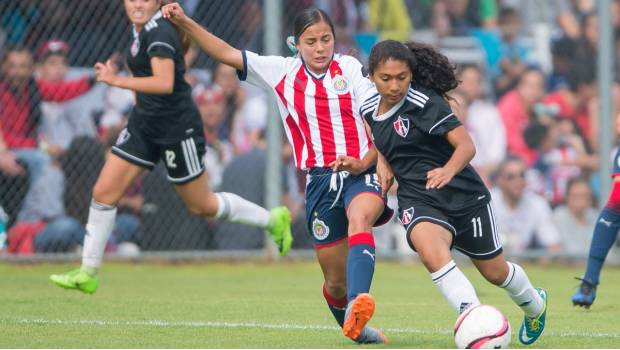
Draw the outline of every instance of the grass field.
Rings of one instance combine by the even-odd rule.
[[[49,273],[66,271],[72,265],[22,265],[0,264],[0,347],[5,348],[213,348],[328,348],[359,347],[342,336],[325,305],[321,292],[322,281],[318,264],[303,263],[245,264],[210,263],[181,265],[153,264],[106,264],[102,272],[100,290],[93,296],[59,289],[47,281]],[[377,267],[372,292],[377,302],[377,311],[370,324],[383,329],[390,340],[386,348],[454,348],[451,330],[456,316],[430,281],[430,277],[419,264],[380,263]],[[620,328],[617,323],[620,315],[620,269],[604,269],[597,303],[590,310],[576,309],[568,301],[577,284],[573,277],[581,274],[581,270],[564,267],[538,267],[529,265],[526,269],[535,285],[545,287],[549,293],[548,325],[544,335],[535,345],[542,348],[611,348],[620,346]],[[513,330],[512,347],[520,347],[516,335],[522,316],[503,291],[484,282],[474,270],[466,266],[465,272],[477,288],[481,301],[498,306],[509,317]]]

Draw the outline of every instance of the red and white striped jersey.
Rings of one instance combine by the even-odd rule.
[[[238,74],[240,79],[269,90],[275,94],[278,107],[288,139],[293,147],[296,166],[303,170],[315,167],[326,167],[340,155],[346,155],[360,159],[364,157],[372,145],[359,112],[359,107],[364,97],[374,86],[368,79],[363,76],[361,63],[353,57],[344,55],[335,55],[326,74],[318,77],[308,70],[301,59],[297,57],[263,56],[243,50],[244,70]]]

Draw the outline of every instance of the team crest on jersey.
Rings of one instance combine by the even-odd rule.
[[[339,94],[346,93],[348,90],[349,85],[346,79],[341,75],[337,75],[333,78],[332,82],[334,90]]]
[[[406,137],[409,131],[410,125],[409,119],[401,118],[403,117],[399,115],[397,120],[393,123],[394,127],[395,130],[397,134],[404,138]]]
[[[325,222],[317,218],[315,218],[312,224],[312,229],[314,237],[318,240],[323,240],[327,238],[329,234],[329,228],[325,223]]]
[[[404,210],[401,216],[400,220],[403,225],[407,225],[410,224],[413,218],[414,214],[414,207],[407,208],[409,209]]]
[[[129,139],[131,135],[130,134],[125,127],[120,133],[117,139],[116,144],[118,146],[123,144],[127,142]]]
[[[138,53],[140,48],[140,44],[139,37],[136,37],[133,42],[130,49],[131,54],[134,58]]]

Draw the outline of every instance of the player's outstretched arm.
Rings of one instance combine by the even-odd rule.
[[[180,29],[187,33],[194,42],[196,42],[201,49],[215,60],[240,70],[244,70],[242,52],[231,46],[223,40],[211,33],[184,13],[183,8],[177,3],[172,3],[162,7],[162,13],[163,17],[167,18],[176,25]]]

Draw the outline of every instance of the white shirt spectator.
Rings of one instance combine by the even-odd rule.
[[[559,230],[561,237],[562,252],[567,254],[584,257],[588,255],[594,227],[596,223],[598,215],[594,209],[590,208],[586,209],[585,219],[585,224],[580,222],[574,217],[566,206],[562,206],[555,209],[553,213],[553,219],[555,224]]]
[[[544,247],[548,247],[560,244],[560,235],[552,219],[552,212],[550,206],[543,197],[528,191],[524,192],[522,197],[516,208],[510,208],[504,200],[502,192],[499,188],[494,188],[491,192],[497,222],[497,226],[504,246],[507,251],[511,253],[520,253],[526,250],[534,238]]]
[[[471,136],[476,148],[476,154],[471,163],[476,168],[481,167],[493,163],[497,164],[505,158],[506,152],[506,136],[504,126],[498,110],[493,104],[482,100],[475,100],[468,108],[465,125]]]

